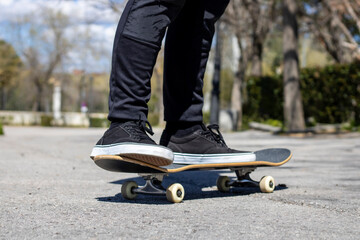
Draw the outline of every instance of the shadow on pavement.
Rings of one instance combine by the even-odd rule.
[[[216,181],[222,172],[231,175],[230,171],[190,171],[184,172],[176,173],[164,178],[162,184],[165,188],[170,185],[177,182],[182,184],[185,189],[185,194],[184,201],[195,200],[200,199],[219,198],[239,196],[245,196],[257,193],[261,193],[259,188],[253,187],[232,187],[228,193],[219,192],[216,187]],[[173,204],[167,201],[166,196],[162,195],[158,196],[150,195],[138,195],[136,199],[132,200],[124,199],[120,192],[114,196],[98,197],[97,200],[104,202],[123,203],[146,204],[154,204],[158,205],[167,204]],[[135,181],[141,186],[145,184],[145,180],[139,177],[123,179],[111,182],[109,183],[120,185],[128,181]],[[288,188],[285,184],[280,184],[276,186],[275,191],[284,190]]]

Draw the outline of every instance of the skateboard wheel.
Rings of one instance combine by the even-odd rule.
[[[216,182],[217,187],[220,192],[229,192],[230,190],[229,181],[230,183],[230,178],[226,176],[219,176]]]
[[[274,191],[275,187],[275,181],[273,177],[269,176],[264,176],[260,181],[259,185],[260,187],[261,192],[266,193],[272,193]]]
[[[132,181],[127,181],[122,185],[121,192],[122,196],[126,199],[131,200],[136,198],[137,196],[137,195],[133,190],[137,188],[138,186],[138,184],[136,182]]]
[[[178,183],[175,183],[168,187],[166,191],[166,196],[168,201],[174,203],[179,203],[183,200],[185,193],[185,191],[182,185]]]

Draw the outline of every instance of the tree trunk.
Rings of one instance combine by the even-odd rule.
[[[253,39],[253,46],[252,59],[251,75],[254,76],[262,76],[262,55],[263,45],[259,38],[259,36],[254,36]]]
[[[299,76],[299,63],[297,47],[298,45],[298,28],[296,16],[297,12],[297,5],[296,0],[284,0],[283,3],[283,42],[284,66],[284,114],[285,126],[288,131],[300,131],[305,129],[304,116],[300,89]]]
[[[156,96],[158,96],[157,108],[158,114],[158,125],[162,127],[165,126],[164,115],[163,94],[162,96],[163,86],[163,80],[162,75],[160,72],[156,71],[154,71],[156,76],[155,75],[157,83],[156,84]]]
[[[165,126],[164,115],[163,93],[163,64],[164,60],[163,55],[163,50],[160,50],[153,73],[153,77],[155,78],[156,82],[155,94],[158,98],[158,100],[156,104],[156,108],[155,110],[157,114],[158,112],[158,124],[161,128]]]
[[[231,99],[231,108],[234,115],[233,130],[235,131],[242,128],[242,103],[241,88],[242,78],[238,75],[240,74],[236,74],[233,85]]]
[[[234,117],[234,123],[233,130],[235,131],[242,128],[242,124],[243,110],[242,106],[243,100],[242,90],[245,82],[245,74],[248,64],[248,57],[249,53],[248,49],[243,47],[242,43],[241,32],[237,32],[236,35],[238,45],[241,54],[239,58],[237,71],[235,75],[232,92],[231,101],[231,108],[235,116]]]
[[[94,77],[92,76],[90,76],[89,81],[89,86],[88,103],[88,113],[90,113],[94,112]]]
[[[37,92],[36,103],[37,101],[36,105],[36,109],[38,112],[42,112],[43,110],[43,90],[42,86],[37,84],[36,87],[37,85]]]
[[[219,29],[220,31],[220,20],[216,25],[216,31],[217,29],[216,36],[215,56],[214,65],[214,71],[212,83],[211,101],[210,110],[210,123],[213,124],[219,124],[219,115],[220,109],[219,111],[220,101],[219,97],[220,93],[220,85],[221,63],[221,35]]]
[[[164,127],[165,126],[164,113],[163,94],[162,96],[162,81],[160,77],[159,84],[161,86],[157,87],[159,88],[158,92],[159,90],[158,98],[159,96],[158,103],[158,109],[159,121],[158,125],[162,127]]]

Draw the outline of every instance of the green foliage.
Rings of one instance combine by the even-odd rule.
[[[360,125],[358,124],[356,124],[356,123],[354,120],[347,123],[343,124],[342,123],[341,129],[347,131],[360,131]]]
[[[11,85],[15,85],[13,82],[15,78],[18,74],[22,63],[20,58],[17,54],[13,47],[9,44],[2,40],[0,40],[0,100],[5,100],[7,96],[4,96],[6,93],[7,88]],[[4,110],[6,106],[6,102],[1,102],[0,108]]]
[[[0,116],[0,123],[1,123],[6,125],[12,122],[14,117],[12,116]]]
[[[155,94],[157,93],[153,93],[151,96],[151,97],[148,103],[148,111],[151,112],[156,112],[157,109],[156,108],[157,103],[158,105],[159,97]]]
[[[209,124],[210,122],[210,113],[208,110],[207,112],[203,112],[203,121],[205,124]]]
[[[311,125],[318,123],[331,123],[329,124],[349,122],[352,121],[352,126],[360,126],[360,62],[344,65],[330,65],[323,68],[305,68],[300,71],[300,81],[304,110],[305,118],[311,120]],[[269,119],[283,120],[283,91],[282,76],[277,75],[269,77],[249,77],[246,82],[247,100],[244,104],[244,119],[248,119],[263,122]]]
[[[89,119],[90,123],[90,127],[94,127],[107,128],[110,126],[110,121],[107,120],[107,118],[102,118],[90,117]]]
[[[41,126],[43,126],[47,127],[52,126],[53,116],[49,115],[42,115],[41,118]]]
[[[327,123],[341,123],[349,121],[353,112],[355,115],[355,121],[358,126],[359,124],[360,102],[360,62],[354,62],[356,63],[344,65],[330,65],[321,69],[317,68],[309,68],[301,70],[301,85],[305,116],[314,118],[316,122]]]
[[[267,119],[263,122],[261,123],[276,127],[281,127],[282,129],[283,125],[283,122],[279,120],[273,119]]]
[[[14,77],[19,71],[19,69],[22,63],[20,58],[17,54],[13,47],[9,44],[2,40],[0,40],[0,87],[4,87],[8,85]]]
[[[265,119],[274,119],[283,120],[283,93],[281,76],[276,75],[271,77],[270,76],[262,77],[251,77],[247,78],[246,83],[247,100],[243,106],[243,114],[254,121],[258,121],[261,122]]]
[[[1,119],[0,122],[0,135],[4,135],[3,126]]]
[[[159,114],[154,112],[149,112],[148,116],[148,120],[151,126],[158,126],[159,124]]]
[[[155,93],[153,93],[148,103],[148,111],[149,109],[148,116],[148,120],[152,127],[153,126],[158,126],[159,124],[159,111],[160,111],[157,106],[159,102],[159,98],[157,94]]]

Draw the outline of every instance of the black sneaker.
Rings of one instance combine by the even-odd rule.
[[[226,144],[219,130],[219,126],[214,124],[206,127],[202,124],[199,128],[190,134],[185,136],[175,136],[173,132],[165,129],[160,140],[160,144],[169,148],[174,151],[174,163],[179,164],[200,164],[223,163],[243,162],[254,161],[257,159],[253,152],[245,151],[239,151],[229,148]]]
[[[97,142],[92,151],[90,157],[93,158],[99,155],[117,155],[142,161],[157,166],[163,166],[171,164],[173,161],[173,152],[168,148],[156,144],[146,133],[147,132],[153,134],[150,124],[148,122],[139,120],[141,121],[129,121],[121,123],[112,123],[109,129],[104,134],[102,138]],[[146,127],[147,123],[150,128]]]

